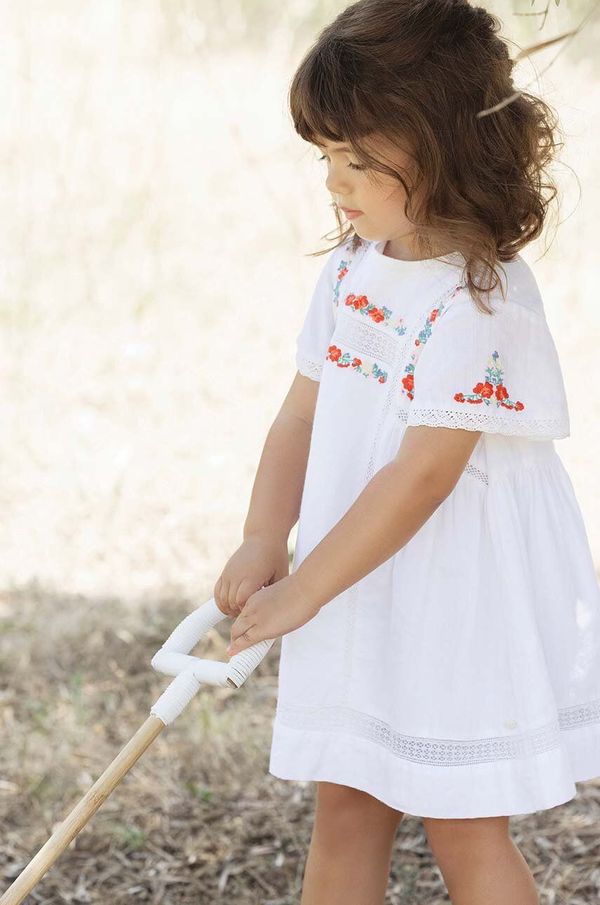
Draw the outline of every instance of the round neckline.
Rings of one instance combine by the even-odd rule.
[[[411,260],[394,258],[383,254],[384,247],[387,243],[387,239],[375,240],[371,243],[374,258],[390,268],[400,272],[412,273],[416,273],[421,269],[440,269],[446,272],[450,269],[448,265],[453,265],[464,266],[465,260],[461,252],[457,251],[450,252],[445,255],[441,256],[422,259],[415,259]]]

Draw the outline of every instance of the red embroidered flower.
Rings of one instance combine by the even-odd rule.
[[[385,319],[385,315],[379,308],[374,308],[369,312],[369,316],[376,322],[380,322]]]
[[[485,398],[489,398],[493,395],[494,391],[494,386],[487,381],[483,383],[479,381],[473,388],[473,392],[479,394]]]
[[[328,349],[328,353],[326,359],[335,363],[338,367],[345,368],[351,367],[356,372],[360,373],[366,377],[372,377],[381,383],[386,382],[388,375],[375,361],[365,361],[359,357],[353,355],[349,352],[343,352],[338,346],[332,345]]]
[[[346,298],[345,305],[353,307],[355,310],[359,310],[363,308],[368,307],[369,303],[367,295],[356,296],[355,294],[349,294]]]
[[[338,271],[337,278],[339,280],[343,279],[343,278],[346,274],[348,272],[348,268],[344,266]]]
[[[402,383],[404,387],[409,393],[413,391],[414,387],[414,373],[410,373],[402,378]]]
[[[496,398],[496,405],[519,412],[525,408],[524,403],[520,401],[512,402],[502,380],[503,372],[499,364],[499,352],[493,351],[490,362],[486,370],[486,380],[476,383],[471,394],[465,394],[461,392],[455,393],[453,397],[455,401],[463,403],[480,404],[484,402],[489,405],[491,399]]]
[[[402,379],[403,390],[412,401],[414,397],[414,371],[421,351],[430,337],[435,321],[441,317],[458,293],[465,288],[465,284],[458,284],[449,292],[445,293],[443,298],[428,314],[424,325],[414,340],[414,349],[411,355],[410,361],[406,364],[404,369],[405,375]],[[458,401],[464,401],[464,396],[461,392],[454,397]]]

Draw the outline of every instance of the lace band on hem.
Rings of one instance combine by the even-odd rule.
[[[558,747],[562,744],[561,733],[600,721],[600,699],[588,703],[558,709],[558,719],[550,721],[532,732],[513,735],[461,740],[417,737],[402,734],[383,721],[368,714],[345,706],[333,706],[315,707],[279,704],[274,718],[281,724],[292,728],[345,733],[364,738],[389,750],[392,754],[405,760],[439,766],[454,766],[533,756]],[[519,726],[514,720],[507,720],[504,727],[514,730]]]

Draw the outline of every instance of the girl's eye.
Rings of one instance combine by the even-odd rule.
[[[366,168],[365,166],[353,164],[354,163],[349,162],[348,167],[355,170],[365,170]],[[319,156],[318,160],[321,161],[326,159],[328,155],[324,155],[320,157]]]

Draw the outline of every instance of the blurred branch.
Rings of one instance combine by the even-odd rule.
[[[526,89],[552,66],[559,55],[573,38],[582,31],[585,26],[597,11],[600,6],[600,0],[597,1],[591,8],[575,29],[566,32],[554,38],[543,41],[522,49],[514,58],[514,62],[531,56],[537,52],[562,41],[562,45],[549,63],[523,88],[516,91],[493,106],[480,111],[475,115],[479,118],[498,111],[518,98]],[[543,13],[547,14],[551,0],[547,0],[546,7]],[[560,0],[555,0],[555,5],[559,5]]]
[[[534,16],[542,16],[542,21],[540,26],[540,30],[543,29],[549,10],[551,4],[551,0],[547,0],[545,8],[542,10],[531,12],[525,12],[523,13],[515,12],[514,15],[519,16],[529,17]],[[556,6],[559,6],[561,0],[554,0]],[[531,0],[531,5],[533,6],[536,0]]]

